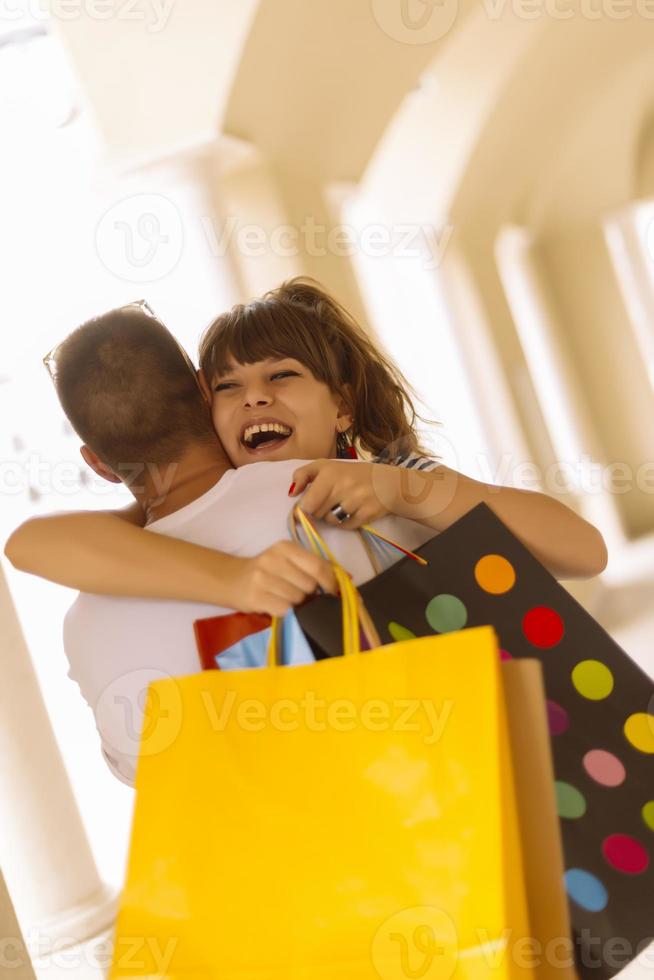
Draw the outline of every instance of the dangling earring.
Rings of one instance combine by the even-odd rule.
[[[340,458],[344,457],[348,446],[348,442],[345,433],[339,432],[338,431],[336,439],[337,457]]]
[[[346,431],[340,432],[340,430],[337,434],[336,444],[337,448],[337,458],[358,458],[356,450],[352,443]]]

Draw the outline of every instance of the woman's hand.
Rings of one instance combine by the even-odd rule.
[[[385,464],[327,459],[318,459],[298,468],[294,473],[289,496],[296,497],[306,489],[300,503],[303,510],[316,519],[323,519],[329,524],[353,530],[393,512],[393,503],[397,489],[396,468]],[[341,523],[331,511],[338,503],[350,517]]]

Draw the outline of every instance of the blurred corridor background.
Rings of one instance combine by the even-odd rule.
[[[2,537],[28,516],[68,508],[116,506],[130,498],[86,469],[40,360],[56,343],[90,315],[144,297],[196,361],[199,334],[217,313],[300,273],[320,279],[390,352],[420,393],[425,414],[439,421],[424,437],[445,463],[483,481],[541,490],[561,498],[602,529],[609,551],[608,569],[593,581],[563,583],[644,668],[654,675],[654,72],[654,0],[188,0],[51,0],[0,0],[0,268],[0,476]],[[39,977],[60,975],[33,938],[47,936],[71,951],[66,978],[102,977],[108,956],[73,956],[79,942],[96,948],[111,929],[126,860],[133,791],[113,778],[101,758],[93,716],[68,677],[60,623],[75,593],[16,573],[3,558],[1,571],[3,804],[0,814],[0,863],[8,892],[0,897],[0,920],[15,914]]]

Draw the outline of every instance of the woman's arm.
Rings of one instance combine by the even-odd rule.
[[[144,513],[136,502],[124,510],[59,513],[30,519],[13,532],[5,546],[5,555],[15,568],[80,591],[101,594],[203,602],[248,612],[254,611],[282,615],[320,586],[331,593],[337,586],[329,563],[289,541],[279,542],[253,558],[241,558],[143,529]]]
[[[396,470],[393,513],[416,520],[438,531],[443,530],[479,503],[486,503],[543,565],[558,579],[587,578],[599,574],[607,567],[608,553],[603,537],[598,529],[560,501],[544,493],[483,483],[442,465],[430,471],[414,473],[397,467],[388,467]]]
[[[329,511],[337,502],[353,517],[340,526],[351,530],[390,513],[421,523],[441,532],[478,504],[485,502],[547,569],[557,578],[587,578],[601,573],[607,565],[607,549],[601,533],[591,524],[561,502],[543,493],[483,483],[440,464],[431,470],[421,471],[388,464],[322,459],[304,465],[294,472],[291,496],[298,496],[311,483],[300,503],[308,513],[331,524],[339,523]]]

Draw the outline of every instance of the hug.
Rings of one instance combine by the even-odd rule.
[[[131,787],[134,780],[146,689],[154,679],[195,673],[199,667],[192,626],[196,620],[234,611],[282,616],[317,591],[338,591],[330,562],[289,540],[288,515],[296,502],[314,519],[330,549],[358,586],[376,573],[357,530],[368,525],[411,552],[484,501],[556,578],[581,578],[600,574],[607,562],[606,546],[598,530],[562,503],[542,493],[484,484],[439,463],[421,443],[412,390],[400,371],[341,306],[314,281],[298,277],[215,318],[201,338],[198,371],[184,350],[143,301],[101,315],[75,329],[46,359],[62,406],[79,439],[84,460],[101,478],[128,486],[134,503],[119,511],[60,513],[28,520],[9,537],[4,553],[17,568],[80,591],[64,622],[64,644],[72,678],[94,713],[104,759],[116,777]]]

